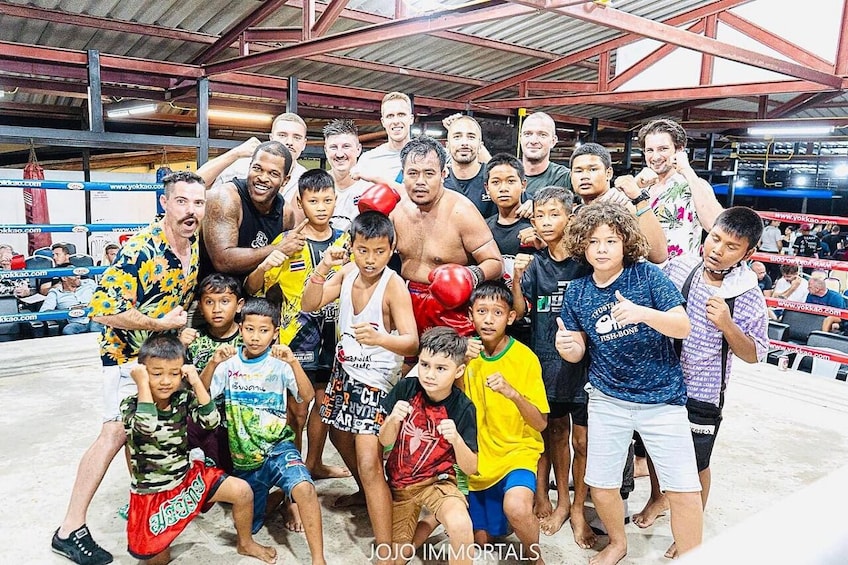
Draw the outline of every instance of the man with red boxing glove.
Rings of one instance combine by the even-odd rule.
[[[484,280],[496,279],[503,274],[503,260],[487,224],[473,203],[461,194],[446,189],[444,185],[447,155],[445,149],[431,137],[421,136],[408,142],[401,152],[404,183],[408,198],[402,199],[392,211],[390,216],[397,232],[397,251],[401,260],[401,276],[407,280],[412,299],[419,334],[433,326],[451,326],[464,336],[474,334],[474,327],[468,317],[466,304],[474,287]]]

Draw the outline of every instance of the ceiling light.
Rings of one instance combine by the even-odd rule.
[[[808,184],[808,177],[803,175],[801,175],[796,177],[795,182],[796,186],[807,186]]]
[[[153,103],[146,104],[124,105],[118,107],[110,106],[107,110],[107,117],[112,118],[119,118],[152,113],[157,110],[157,104]]]
[[[848,177],[848,164],[842,163],[833,168],[835,169],[833,171],[834,176],[842,178]]]
[[[273,116],[269,114],[231,110],[215,109],[209,109],[208,114],[209,118],[213,118],[221,120],[230,120],[266,123],[270,124],[273,120]]]
[[[753,127],[747,129],[749,135],[769,137],[782,136],[801,136],[826,135],[833,132],[833,126],[802,125],[775,126]]]

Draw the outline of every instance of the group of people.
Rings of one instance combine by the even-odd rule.
[[[610,542],[589,561],[598,565],[618,563],[627,552],[622,480],[635,434],[649,459],[654,490],[647,506],[632,519],[644,528],[669,507],[675,544],[668,555],[683,554],[701,543],[702,513],[710,486],[709,462],[719,423],[732,356],[754,363],[766,354],[767,309],[747,261],[759,242],[763,223],[747,208],[722,209],[708,184],[695,174],[685,154],[686,132],[672,120],[651,121],[638,132],[647,167],[637,175],[614,178],[610,153],[597,143],[584,144],[573,153],[568,167],[549,161],[557,139],[554,121],[541,111],[525,117],[518,135],[522,157],[484,152],[480,125],[468,115],[449,122],[446,148],[426,135],[411,139],[412,107],[404,93],[388,93],[381,106],[388,142],[363,154],[354,123],[335,119],[323,129],[329,170],[302,170],[296,161],[306,144],[306,125],[293,113],[276,118],[269,141],[250,140],[192,172],[174,173],[164,179],[163,215],[126,242],[91,298],[93,320],[103,325],[100,341],[105,409],[101,433],[81,460],[65,518],[52,538],[52,548],[81,565],[109,563],[113,556],[95,542],[85,523],[88,507],[110,462],[125,444],[129,446],[132,476],[127,532],[129,553],[154,564],[169,561],[168,547],[189,521],[217,500],[231,503],[239,553],[274,563],[277,551],[253,540],[269,512],[282,508],[288,529],[305,532],[313,564],[325,562],[322,520],[314,483],[321,478],[352,476],[358,489],[335,504],[366,504],[373,533],[375,563],[405,563],[441,523],[449,537],[450,563],[470,563],[481,549],[502,535],[516,534],[523,559],[543,564],[539,532],[551,535],[570,519],[576,544],[589,550],[598,542],[584,510],[589,493]],[[347,468],[327,466],[322,457],[328,436]],[[247,168],[211,188],[219,174],[245,157]],[[555,509],[547,491],[552,468],[558,493]],[[196,294],[197,324],[189,314]]]

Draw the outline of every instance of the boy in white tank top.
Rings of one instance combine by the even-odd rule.
[[[359,215],[350,227],[353,262],[348,262],[348,249],[330,246],[306,283],[301,302],[303,311],[314,311],[339,298],[339,337],[336,362],[320,411],[322,420],[331,426],[329,436],[356,480],[359,490],[336,501],[336,507],[366,503],[378,548],[392,542],[391,496],[383,471],[382,449],[377,436],[379,429],[376,420],[379,405],[399,377],[402,357],[416,355],[418,348],[418,334],[413,315],[411,298],[401,277],[387,267],[395,246],[394,226],[388,217],[378,212],[369,211]],[[330,275],[332,268],[344,265],[339,271]],[[378,556],[378,563],[389,563]]]

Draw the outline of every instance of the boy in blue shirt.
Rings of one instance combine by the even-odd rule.
[[[700,486],[686,408],[686,390],[681,367],[669,338],[683,339],[689,335],[690,325],[681,294],[659,269],[643,260],[648,251],[648,245],[633,214],[620,204],[597,202],[581,208],[571,223],[564,243],[568,254],[594,267],[592,275],[572,281],[566,290],[555,342],[557,350],[565,361],[576,363],[589,353],[589,385],[587,466],[585,478],[597,511],[608,532],[609,544],[595,557],[598,563],[617,563],[628,553],[620,491],[622,472],[634,431],[638,431],[652,457],[671,509],[672,529],[679,554],[683,554],[700,544],[702,533],[702,510]]]

